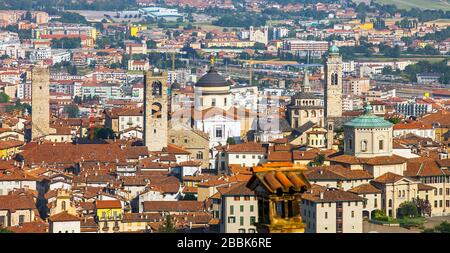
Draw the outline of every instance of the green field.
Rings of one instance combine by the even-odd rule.
[[[450,11],[450,1],[448,0],[375,0],[378,2],[384,4],[395,4],[397,7],[405,9],[417,8],[424,9],[441,9],[445,11]]]

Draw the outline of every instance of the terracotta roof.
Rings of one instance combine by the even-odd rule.
[[[358,186],[351,188],[351,189],[347,191],[350,192],[358,194],[366,194],[377,193],[381,193],[382,191],[371,184],[367,183],[366,184],[362,184]]]
[[[204,208],[204,204],[203,202],[186,200],[187,201],[144,201],[143,204],[143,211],[146,212],[189,212],[202,211],[206,208]]]
[[[338,163],[349,164],[358,164],[379,165],[388,165],[401,164],[407,161],[407,159],[397,155],[385,156],[381,156],[370,158],[358,158],[354,156],[341,153],[338,153],[328,156],[327,160]]]
[[[46,223],[42,222],[32,221],[34,222],[27,222],[20,225],[7,227],[6,229],[15,233],[47,233],[48,231],[48,226]]]
[[[21,210],[36,209],[35,203],[32,197],[31,196],[23,195],[18,195],[20,196],[14,195],[2,195],[4,196],[0,196],[0,210],[9,210],[10,212],[14,212],[17,210]]]
[[[433,128],[431,123],[426,123],[418,121],[413,121],[415,122],[405,123],[399,123],[394,125],[393,128],[395,130],[412,129],[431,129]]]
[[[168,144],[166,148],[163,148],[163,153],[165,152],[171,154],[178,154],[187,155],[192,154],[181,147],[172,144]]]
[[[433,190],[437,188],[429,185],[428,185],[420,183],[418,185],[418,191],[424,191]]]
[[[96,200],[95,205],[97,209],[122,209],[122,206],[120,201],[118,200]]]
[[[420,157],[413,159],[409,159],[407,163],[407,169],[404,173],[405,176],[416,177],[437,176],[445,175],[445,172],[441,169],[436,160],[424,157]]]
[[[11,149],[9,148],[19,147],[23,145],[24,143],[23,141],[13,140],[8,140],[4,141],[0,141],[0,149]]]
[[[367,179],[373,179],[373,177],[368,171],[364,170],[353,170],[344,167],[340,165],[330,165],[332,166],[327,166],[313,167],[307,170],[304,174],[308,180],[331,180],[329,179],[338,180],[344,180]]]
[[[364,199],[356,194],[335,188],[326,188],[326,187],[313,184],[308,192],[302,194],[302,198],[314,202],[338,202],[359,201],[364,201]]]
[[[70,214],[66,211],[59,213],[49,217],[49,221],[54,222],[59,222],[76,221],[80,221],[80,218],[76,216]]]
[[[378,183],[387,184],[391,184],[397,182],[405,177],[403,177],[403,176],[389,172],[386,173],[374,179],[373,181]]]
[[[265,153],[266,151],[264,147],[259,143],[250,142],[246,142],[248,143],[244,143],[231,145],[228,146],[227,151],[229,153]]]
[[[255,192],[251,190],[246,186],[247,182],[243,182],[235,184],[234,184],[229,187],[226,192],[223,193],[222,196],[254,196],[255,194]]]
[[[268,156],[267,161],[272,162],[288,162],[292,161],[292,152],[288,151],[276,151],[274,152],[269,152]]]

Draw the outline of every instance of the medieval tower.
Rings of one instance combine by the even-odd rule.
[[[342,70],[343,67],[342,62],[342,58],[339,53],[339,50],[337,46],[333,45],[329,51],[329,55],[326,61],[325,66],[325,87],[324,92],[325,108],[325,112],[327,132],[327,149],[331,149],[333,145],[334,137],[334,133],[335,123],[336,119],[342,117]]]
[[[48,135],[50,131],[49,122],[49,69],[45,67],[41,66],[35,66],[32,71],[32,132],[31,139],[36,139]]]
[[[325,112],[325,116],[328,118],[336,118],[342,116],[342,76],[342,58],[339,53],[339,49],[334,45],[330,49],[328,58],[325,64],[325,92],[324,96],[326,109]]]
[[[144,100],[144,142],[149,151],[160,151],[167,146],[168,124],[168,73],[157,69],[154,69],[146,72],[144,76]]]

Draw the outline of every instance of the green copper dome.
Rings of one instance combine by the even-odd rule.
[[[339,54],[339,48],[335,45],[334,45],[330,47],[329,52],[330,53],[335,54]]]
[[[349,121],[344,124],[345,127],[360,128],[388,128],[393,126],[394,125],[390,122],[381,117],[380,117],[373,115],[372,110],[370,103],[367,103],[365,107],[364,108],[365,114]]]

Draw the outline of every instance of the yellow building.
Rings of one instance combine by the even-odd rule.
[[[120,231],[121,224],[123,217],[123,210],[121,202],[118,200],[98,200],[95,202],[96,214],[96,218],[98,222],[99,228],[99,233],[111,233]]]
[[[10,157],[18,153],[21,146],[23,146],[24,142],[15,140],[8,140],[4,141],[0,141],[0,158],[3,158]]]
[[[131,36],[138,37],[138,32],[145,30],[147,30],[147,26],[139,25],[130,25],[128,29],[129,29],[129,32]]]
[[[372,30],[374,28],[373,23],[369,22],[365,22],[367,23],[363,23],[358,26],[359,29],[366,30]]]

